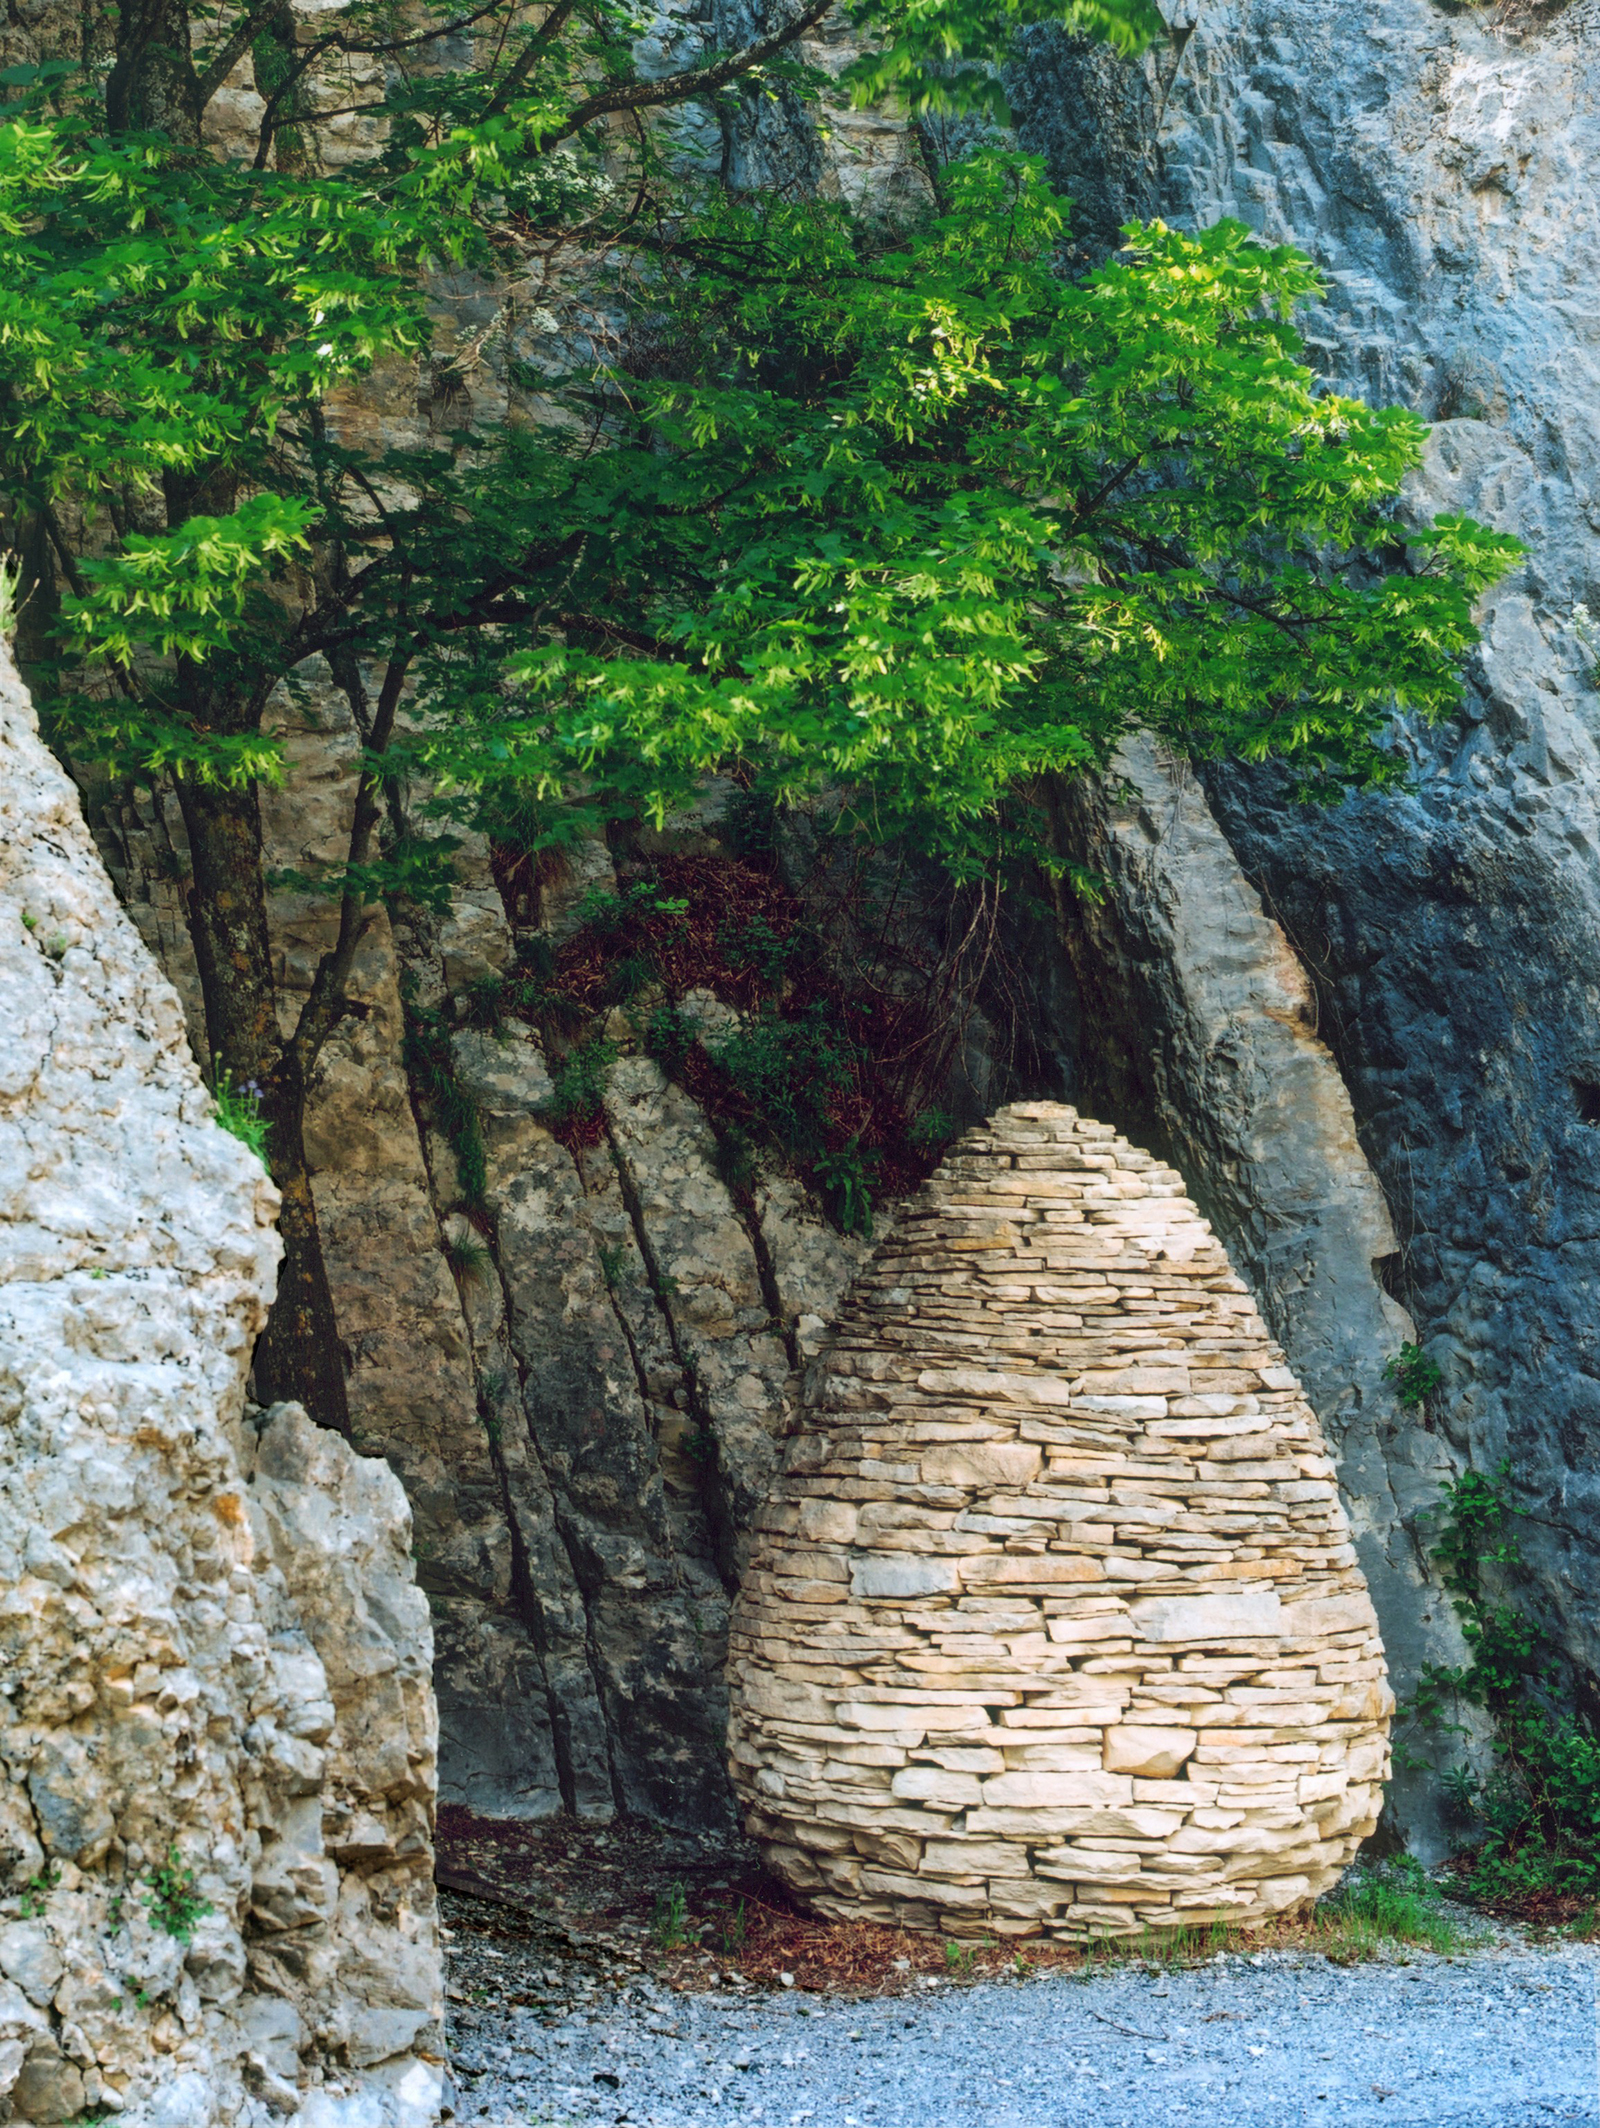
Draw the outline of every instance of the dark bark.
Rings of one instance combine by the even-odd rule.
[[[307,175],[315,168],[314,137],[301,122],[314,116],[302,68],[294,9],[285,1],[261,16],[251,49],[256,90],[266,101],[258,142],[257,168],[273,164],[279,171]]]
[[[255,1356],[256,1392],[263,1401],[298,1400],[316,1422],[348,1436],[350,1427],[342,1350],[323,1254],[302,1129],[307,1070],[297,1046],[285,1044],[279,1031],[264,887],[257,793],[184,780],[178,788],[194,866],[189,921],[205,1003],[212,1060],[229,1070],[236,1084],[258,1086],[269,1129],[268,1166],[283,1196],[279,1224],[284,1251],[276,1302]]]
[[[128,132],[160,132],[177,145],[198,148],[203,104],[191,57],[189,10],[185,0],[120,0],[117,18],[115,60],[105,87],[107,123],[113,136]]]

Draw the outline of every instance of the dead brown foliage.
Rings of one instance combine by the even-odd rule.
[[[919,1992],[932,1980],[950,1984],[1043,1970],[1081,1971],[1138,1958],[1163,1965],[1230,1952],[1324,1948],[1313,1925],[1289,1917],[1248,1934],[1218,1928],[1156,1938],[1134,1936],[1081,1945],[1036,1938],[956,1940],[860,1921],[826,1921],[804,1914],[762,1867],[746,1841],[688,1843],[641,1821],[622,1819],[600,1828],[557,1817],[532,1823],[484,1819],[457,1805],[442,1805],[438,1825],[439,1882],[472,1901],[490,1934],[497,1905],[547,1929],[560,1950],[651,1973],[675,1989],[691,1991],[731,1983],[853,1997]]]

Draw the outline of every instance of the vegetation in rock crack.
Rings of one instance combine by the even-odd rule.
[[[553,1075],[553,1092],[543,1111],[554,1134],[571,1148],[599,1143],[604,1135],[604,1085],[606,1069],[616,1060],[616,1046],[599,1036],[580,1044],[559,1064]]]
[[[216,1122],[225,1130],[245,1144],[249,1150],[265,1163],[267,1155],[268,1127],[262,1108],[260,1089],[252,1083],[236,1086],[230,1069],[214,1062],[213,1096]]]
[[[145,1876],[146,1893],[144,1904],[155,1926],[185,1945],[191,1942],[196,1924],[213,1911],[212,1904],[198,1894],[193,1870],[184,1864],[177,1848],[173,1846],[165,1863],[154,1865]]]
[[[492,1274],[494,1260],[492,1252],[486,1243],[471,1233],[454,1237],[447,1242],[445,1252],[452,1271],[465,1282],[482,1282]]]
[[[887,236],[816,200],[727,196],[670,115],[693,102],[736,125],[742,96],[821,92],[796,51],[836,0],[807,0],[744,45],[646,69],[623,0],[336,5],[310,13],[259,0],[222,15],[184,0],[88,1],[61,57],[5,71],[0,130],[0,483],[18,517],[20,652],[59,751],[175,797],[187,836],[186,906],[211,1050],[236,1083],[258,1085],[285,1249],[275,1308],[255,1358],[256,1391],[348,1428],[344,1372],[304,1143],[305,1100],[380,903],[442,905],[455,827],[520,818],[536,848],[664,810],[709,769],[729,768],[781,800],[837,786],[846,823],[912,832],[959,873],[984,872],[1029,843],[1027,793],[1038,777],[1102,764],[1124,730],[1147,727],[1185,751],[1288,755],[1320,790],[1397,776],[1385,733],[1397,703],[1434,716],[1455,704],[1472,600],[1514,546],[1457,518],[1403,531],[1392,506],[1424,436],[1415,418],[1322,393],[1301,363],[1287,314],[1318,288],[1310,264],[1227,223],[1191,239],[1151,225],[1103,272],[1070,284],[1052,266],[1067,210],[1027,159],[987,151],[929,174],[930,219]],[[854,0],[863,52],[829,93],[902,97],[908,110],[996,108],[996,61],[1017,26],[1055,20],[1135,48],[1165,30],[1150,0]],[[349,706],[353,776],[340,856],[268,880],[260,792],[300,773],[279,714],[318,659]],[[269,887],[328,897],[310,988],[285,996],[267,925]],[[387,450],[357,403],[376,368],[420,378],[430,440]],[[453,356],[434,347],[446,274],[469,274],[504,297],[492,323]],[[219,93],[248,65],[256,96],[227,110],[255,136],[213,153]],[[482,1195],[481,1140],[459,1106],[450,1133],[469,1204]],[[444,1105],[449,1072],[413,1011],[408,1032]],[[474,413],[471,377],[503,386],[512,419]]]
[[[1402,1345],[1399,1353],[1390,1357],[1385,1364],[1385,1376],[1394,1383],[1400,1404],[1411,1409],[1421,1409],[1439,1386],[1443,1377],[1439,1365],[1416,1344],[1408,1342]]]
[[[784,1167],[807,1180],[841,1230],[870,1233],[876,1200],[908,1191],[933,1167],[957,1127],[955,1116],[925,1098],[946,1076],[995,953],[994,898],[977,889],[948,928],[920,940],[896,932],[901,911],[920,906],[919,879],[900,862],[866,883],[852,866],[819,867],[827,876],[814,902],[790,888],[767,849],[757,856],[664,858],[614,892],[590,892],[577,906],[583,920],[563,943],[518,968],[496,986],[496,1016],[522,1018],[538,1029],[557,1081],[546,1115],[557,1135],[576,1148],[603,1136],[604,1073],[616,1054],[603,1030],[619,1006],[648,1053],[692,1095],[714,1124],[716,1172],[747,1214],[762,1170]],[[685,1009],[689,996],[709,993],[730,1009],[716,1020]],[[846,968],[837,949],[842,936],[853,941]],[[470,1000],[457,1010],[485,1024]]]
[[[421,1090],[430,1117],[445,1137],[454,1159],[461,1200],[474,1212],[482,1206],[487,1182],[487,1154],[476,1104],[461,1084],[452,1055],[450,1023],[438,1009],[422,1005],[413,994],[403,996],[405,1019],[403,1057],[413,1084]]]
[[[1600,1738],[1585,1713],[1573,1707],[1547,1640],[1517,1598],[1521,1552],[1512,1526],[1511,1465],[1505,1460],[1489,1475],[1470,1468],[1444,1486],[1432,1554],[1460,1621],[1471,1659],[1459,1667],[1428,1665],[1407,1714],[1412,1732],[1428,1740],[1470,1734],[1451,1714],[1463,1704],[1485,1709],[1493,1726],[1493,1766],[1485,1775],[1464,1764],[1446,1770],[1446,1787],[1463,1819],[1479,1828],[1481,1841],[1457,1866],[1463,1890],[1485,1902],[1538,1913],[1550,1898],[1592,1902],[1600,1898]],[[1412,1763],[1431,1763],[1409,1742],[1405,1748]]]
[[[38,1873],[26,1880],[19,1901],[19,1915],[23,1920],[38,1918],[47,1910],[49,1899],[60,1881],[61,1867],[59,1861],[52,1859]]]

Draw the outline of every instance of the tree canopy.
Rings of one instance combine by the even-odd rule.
[[[20,528],[29,669],[62,750],[177,794],[191,845],[190,918],[216,1068],[261,1088],[288,1256],[257,1382],[341,1424],[344,1396],[300,1121],[375,901],[442,890],[440,813],[556,840],[601,821],[662,814],[710,771],[732,768],[786,798],[831,787],[873,832],[913,834],[958,874],[991,866],[1030,779],[1102,766],[1137,728],[1192,754],[1284,755],[1316,790],[1393,781],[1395,711],[1441,715],[1457,703],[1474,599],[1516,549],[1463,519],[1405,528],[1396,501],[1426,435],[1416,417],[1325,392],[1303,362],[1290,315],[1318,289],[1311,262],[1230,222],[1191,236],[1151,224],[1097,273],[1071,281],[1056,263],[1068,207],[1028,158],[991,148],[928,174],[928,214],[887,229],[812,197],[734,194],[649,115],[692,104],[732,127],[751,93],[819,94],[800,45],[834,0],[809,0],[741,46],[646,68],[638,19],[620,0],[494,0],[459,11],[370,0],[305,14],[274,0],[219,18],[175,0],[131,0],[87,21],[83,55],[10,70],[0,125],[0,483]],[[388,449],[351,412],[372,369],[429,360],[448,274],[501,285],[536,255],[616,319],[610,347],[542,358],[494,425],[464,412],[432,448]],[[348,699],[364,751],[344,860],[327,874],[337,929],[287,1035],[268,939],[258,789],[288,772],[265,715],[275,688],[319,655]],[[918,109],[995,109],[997,60],[1022,24],[1050,20],[1135,50],[1163,28],[1147,0],[862,0],[844,93]],[[206,130],[218,92],[247,64],[255,87],[251,152],[221,152]]]

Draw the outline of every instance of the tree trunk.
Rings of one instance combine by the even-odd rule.
[[[283,1196],[278,1228],[285,1248],[276,1298],[254,1357],[255,1390],[260,1402],[299,1401],[316,1422],[348,1437],[351,1431],[342,1346],[322,1250],[316,1210],[302,1136],[303,1095],[274,1103],[270,1090],[263,1105],[269,1115],[271,1170]]]
[[[120,0],[116,21],[116,57],[105,87],[107,123],[114,138],[126,132],[160,132],[178,146],[193,147],[200,143],[201,115],[191,54],[188,0]]]
[[[232,1074],[235,1085],[257,1087],[268,1126],[268,1166],[284,1198],[279,1222],[284,1251],[276,1302],[255,1356],[256,1390],[262,1401],[299,1400],[316,1422],[348,1436],[350,1429],[342,1350],[324,1260],[302,1129],[306,1090],[297,1056],[286,1048],[279,1030],[266,915],[258,802],[255,789],[235,790],[184,781],[178,787],[193,861],[190,919],[213,1059]]]

